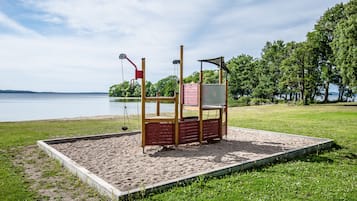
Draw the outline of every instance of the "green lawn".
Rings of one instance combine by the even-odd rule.
[[[235,126],[282,132],[334,139],[340,147],[327,152],[314,154],[307,157],[254,170],[234,174],[220,178],[202,179],[190,185],[174,188],[166,192],[145,198],[145,200],[357,200],[357,106],[329,105],[295,106],[281,105],[269,105],[265,106],[256,106],[232,108],[229,111],[229,126]],[[23,173],[19,167],[13,167],[11,160],[11,148],[34,144],[36,140],[64,136],[84,135],[100,133],[118,132],[121,124],[119,119],[104,119],[98,120],[54,121],[39,121],[15,123],[0,123],[0,194],[1,200],[30,200],[36,198],[36,192],[32,192],[28,189],[29,184],[27,180],[23,178]],[[135,129],[138,123],[133,121],[129,127]]]

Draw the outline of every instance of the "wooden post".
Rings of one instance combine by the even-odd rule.
[[[223,123],[223,114],[224,108],[220,108],[219,111],[219,133],[218,133],[221,140],[222,138],[222,130],[224,126]],[[219,72],[219,84],[222,85],[223,79],[223,72],[222,67],[220,67]],[[222,58],[221,59],[222,61]]]
[[[219,70],[219,84],[222,84],[223,82],[223,71],[221,67]]]
[[[228,129],[227,131],[228,125],[228,72],[226,72],[225,75],[225,98],[224,113],[225,118],[224,119],[224,125],[222,121],[222,123],[224,127],[225,128],[223,128],[225,132],[224,132],[227,137]],[[223,84],[223,73],[222,66],[225,65],[224,62],[224,57],[221,57],[221,61],[220,78],[220,84]],[[221,137],[222,139],[222,134]]]
[[[199,90],[199,140],[201,144],[203,141],[203,113],[202,108],[203,110],[202,105],[202,96],[203,92],[202,94],[203,77],[202,62],[201,63],[200,77]]]
[[[160,116],[160,101],[161,100],[157,99],[156,104],[156,116]],[[160,92],[157,92],[156,96],[159,97],[160,96]]]
[[[228,78],[226,75],[225,86],[226,95],[225,104],[225,129],[224,127],[225,131],[225,135],[227,136],[228,132]]]
[[[181,45],[180,48],[180,72],[179,85],[180,83],[179,88],[180,86],[179,90],[180,100],[179,99],[180,103],[180,120],[184,119],[183,118],[183,45]]]
[[[145,122],[145,117],[146,119],[145,110],[146,97],[145,76],[145,58],[142,58],[142,69],[143,75],[141,85],[141,120],[142,140],[142,147],[144,148],[146,144],[146,139]]]
[[[179,96],[178,95],[180,94],[176,93],[175,96],[175,145],[177,146],[179,143],[179,126],[178,111],[179,100],[178,98]]]

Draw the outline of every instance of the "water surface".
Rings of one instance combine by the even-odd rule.
[[[115,101],[115,98],[111,98],[106,94],[82,94],[48,93],[0,93],[0,122],[9,121],[39,120],[48,119],[68,118],[104,115],[122,115],[124,112],[124,103],[122,102]],[[126,102],[128,115],[135,115],[141,113],[141,106],[140,102]],[[161,104],[161,112],[171,112],[175,110],[172,104]],[[147,113],[155,113],[155,103],[146,103],[146,109]]]

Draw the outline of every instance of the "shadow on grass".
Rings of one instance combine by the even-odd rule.
[[[317,153],[313,153],[303,156],[296,158],[290,161],[312,162],[310,163],[333,163],[334,161],[335,160],[330,157],[322,156],[322,154],[332,152],[339,150],[343,149],[342,148],[341,146],[335,143],[334,143],[330,149],[321,150]]]

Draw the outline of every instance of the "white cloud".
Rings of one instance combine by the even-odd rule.
[[[18,34],[25,34],[34,36],[38,36],[38,34],[34,31],[27,28],[21,25],[15,21],[10,18],[6,15],[0,11],[0,29],[2,25],[3,27],[11,30]]]
[[[43,24],[63,26],[64,32],[39,35],[40,31],[27,28],[4,14],[0,12],[0,24],[20,34],[21,35],[8,35],[0,33],[0,71],[0,88],[29,89],[43,91],[106,91],[110,85],[121,81],[121,64],[117,57],[119,53],[124,52],[139,65],[141,57],[147,57],[147,79],[156,81],[173,73],[172,60],[179,58],[179,44],[185,44],[185,76],[200,68],[197,59],[221,56],[225,56],[227,60],[242,53],[246,53],[257,57],[266,41],[271,40],[299,41],[304,40],[306,33],[313,29],[313,25],[326,9],[333,6],[338,0],[317,0],[285,1],[281,0],[259,1],[250,0],[242,1],[218,1],[208,0],[192,1],[136,0],[130,1],[48,0],[34,1],[23,1],[25,7],[30,7],[33,13],[27,13],[32,20],[41,20]],[[124,62],[125,70],[125,76],[127,80],[133,78],[133,70],[128,62]],[[43,26],[40,30],[47,30]]]

